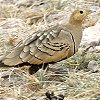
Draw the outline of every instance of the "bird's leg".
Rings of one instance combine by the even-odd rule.
[[[31,75],[37,72],[41,67],[41,65],[31,65],[31,67],[29,69],[29,74],[31,74]]]
[[[42,63],[40,74],[39,72],[39,77],[40,83],[42,80],[43,82],[45,78],[44,77],[47,70],[48,63],[44,63],[43,65]],[[43,84],[42,82],[41,84]]]
[[[41,68],[44,70],[46,69],[48,64],[46,62],[46,64],[34,65],[32,64],[30,68],[29,69],[29,74],[31,74],[31,75],[35,73]]]
[[[47,69],[48,63],[46,63],[42,65],[42,69],[45,70]]]

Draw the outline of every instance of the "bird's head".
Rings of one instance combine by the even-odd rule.
[[[69,22],[73,24],[82,23],[85,18],[86,18],[90,11],[85,9],[79,9],[75,10],[71,15],[70,20]]]

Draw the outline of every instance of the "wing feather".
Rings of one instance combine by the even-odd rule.
[[[27,62],[31,64],[40,64],[44,63],[60,61],[62,59],[67,58],[65,57],[69,56],[69,51],[73,49],[69,49],[74,47],[72,46],[73,42],[70,36],[70,34],[70,33],[64,30],[62,29],[64,28],[59,27],[59,25],[56,26],[55,26],[43,31],[38,31],[34,33],[26,39],[26,40],[21,47],[19,45],[19,49],[17,46],[17,50],[15,47],[15,50],[11,51],[11,53],[7,55],[3,61],[6,65],[15,65],[25,62]],[[13,60],[18,60],[16,61]],[[67,36],[68,34],[69,36]],[[12,62],[14,63],[11,63]]]

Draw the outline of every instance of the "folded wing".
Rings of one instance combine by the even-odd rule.
[[[20,64],[26,62],[30,63],[31,64],[39,64],[52,62],[56,62],[69,57],[73,54],[74,50],[74,43],[73,38],[70,32],[65,30],[64,29],[64,28],[58,25],[55,26],[43,31],[38,31],[29,36],[21,46],[17,47],[8,54],[5,57],[2,62],[7,65],[11,66]]]

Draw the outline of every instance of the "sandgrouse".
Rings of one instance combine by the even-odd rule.
[[[14,66],[19,65],[30,64],[31,66],[29,70],[31,75],[37,71],[44,65],[45,68],[48,64],[53,63],[66,59],[75,54],[76,51],[77,53],[78,48],[82,38],[82,23],[84,19],[85,19],[89,12],[89,11],[82,9],[76,9],[71,15],[68,23],[63,25],[59,24],[56,25],[49,28],[45,30],[39,30],[35,32],[27,38],[23,44],[19,45],[18,45],[9,53],[4,57],[2,61],[5,65]]]

